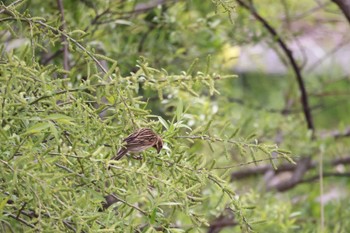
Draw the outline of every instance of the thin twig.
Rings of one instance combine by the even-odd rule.
[[[322,198],[324,194],[323,171],[323,163],[324,147],[321,147],[320,152],[320,156],[319,161],[320,159],[319,166],[319,179],[320,191],[320,195]],[[324,202],[321,198],[320,205],[321,210],[320,213],[320,232],[324,233]]]
[[[0,10],[0,14],[1,14],[7,10],[6,8],[13,6],[23,1],[24,0],[17,0],[13,2],[12,3],[5,7],[5,9]]]
[[[24,209],[27,204],[27,202],[24,202],[22,206],[21,207],[21,208],[18,212],[16,218],[17,220],[19,218],[21,213]]]
[[[77,232],[76,228],[74,227],[69,223],[68,222],[67,220],[64,220],[62,221],[65,226],[74,232]],[[82,232],[84,232],[83,230]]]
[[[73,174],[77,174],[79,177],[83,177],[85,176],[79,173],[77,173],[70,169],[56,162],[55,165],[60,168],[61,168],[69,173]]]
[[[215,167],[211,169],[213,170],[226,170],[228,169],[240,167],[252,164],[256,164],[261,162],[274,160],[283,159],[285,159],[285,157],[275,157],[271,158],[259,159],[252,161],[250,161],[233,165],[229,166],[219,167]],[[267,167],[266,166],[266,171],[267,170],[273,167],[271,165]],[[253,171],[254,170],[258,169],[258,167],[254,167]],[[295,167],[295,165],[291,164],[288,165]],[[300,158],[296,156],[292,158]],[[264,169],[265,171],[265,166]]]
[[[64,90],[54,92],[54,93],[48,95],[44,95],[30,102],[29,105],[32,105],[44,99],[46,99],[54,96],[63,94],[68,93],[81,91],[85,91],[89,89],[90,88],[76,88],[72,89]]]
[[[111,194],[109,195],[105,198],[109,197],[113,197],[116,201],[114,203],[118,201],[119,201],[132,208],[135,209],[141,213],[146,216],[148,216],[148,213],[145,211],[134,205],[133,205],[118,197],[114,194]]]
[[[11,167],[7,161],[0,159],[0,162],[4,164],[6,166],[13,172],[15,171],[13,167]]]
[[[45,56],[46,57],[42,59],[40,63],[43,65],[46,65],[52,60],[63,52],[63,51],[64,50],[60,49],[58,50],[52,54],[51,55]]]
[[[346,40],[344,40],[333,48],[326,53],[325,55],[318,59],[307,68],[306,72],[310,73],[311,72],[316,69],[327,59],[332,55],[333,55],[342,49],[349,44],[350,40],[348,37]]]
[[[99,14],[98,13],[92,21],[91,19],[90,25],[86,27],[84,31],[87,31],[89,26],[96,24],[99,19],[106,14],[108,14],[110,12],[110,8],[109,7],[103,11]]]
[[[84,174],[85,174],[85,170],[83,165],[81,161],[81,157],[80,159],[78,155],[75,151],[74,149],[73,154],[74,152],[75,156],[77,156],[77,160],[79,164],[81,169],[81,173]],[[63,134],[63,135],[67,141],[68,141],[69,145],[73,147],[73,145],[72,140],[71,142],[69,135],[70,137],[69,132],[68,134],[65,130]],[[59,126],[55,123],[57,127]]]
[[[18,219],[16,215],[9,213],[7,213],[8,216],[16,220],[17,220],[22,223],[29,227],[34,228],[35,228],[35,225],[32,224],[23,219],[18,217]],[[5,214],[6,216],[6,213]]]
[[[194,139],[198,139],[210,141],[223,142],[227,142],[235,144],[237,144],[240,142],[233,140],[226,140],[224,139],[211,137],[207,135],[191,135],[185,136],[187,135],[184,135],[180,136],[176,136],[173,138],[177,138]]]

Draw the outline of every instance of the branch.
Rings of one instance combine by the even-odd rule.
[[[79,173],[75,172],[72,170],[56,162],[57,163],[54,163],[56,166],[72,174],[78,175],[80,177],[85,178],[85,176]]]
[[[19,217],[13,214],[9,213],[7,213],[8,216],[24,224],[29,227],[34,228],[35,228],[35,225],[34,225]],[[5,214],[6,216],[6,213]]]
[[[322,138],[329,138],[329,137],[337,139],[341,138],[348,137],[350,136],[350,126],[346,127],[343,131],[337,130],[333,130],[321,132],[320,131],[319,136]]]
[[[61,34],[61,38],[63,46],[63,59],[64,57],[63,63],[64,69],[68,71],[70,69],[69,66],[69,49],[68,51],[69,45],[67,39],[67,37],[66,37]],[[66,27],[66,22],[64,16],[64,9],[62,0],[57,0],[57,2],[61,17],[61,23],[62,23],[60,27],[58,28],[62,31],[65,31]]]
[[[345,157],[341,158],[338,158],[332,161],[331,164],[334,166],[348,164],[350,164],[350,157]]]
[[[315,131],[315,129],[313,121],[313,117],[312,117],[308,99],[307,93],[301,72],[293,56],[292,52],[273,27],[257,12],[252,4],[250,6],[245,3],[245,2],[241,0],[237,0],[238,4],[249,11],[267,30],[271,35],[277,42],[288,58],[290,65],[291,65],[296,76],[297,81],[301,95],[301,101],[303,108],[304,116],[307,124],[307,128],[313,132]]]
[[[104,203],[103,204],[103,210],[107,209],[109,207],[113,204],[117,202],[121,202],[126,205],[138,211],[142,214],[146,216],[148,216],[148,213],[145,211],[136,206],[131,204],[126,201],[121,199],[114,194],[110,194],[106,196],[105,197],[106,202]]]
[[[52,54],[44,54],[41,58],[40,63],[45,66],[52,60],[63,52],[63,51],[64,50],[60,49],[58,50]]]
[[[231,181],[239,179],[249,178],[249,177],[258,175],[262,175],[269,171],[273,169],[271,165],[267,164],[268,165],[260,165],[242,169],[231,173]],[[326,166],[332,166],[334,167],[339,165],[343,165],[350,164],[350,157],[343,157],[341,158],[337,158],[331,161],[327,162]],[[275,171],[276,174],[283,172],[289,171],[293,171],[295,170],[297,166],[293,164],[288,163],[284,163],[278,166],[278,170]],[[315,162],[313,161],[309,164],[308,169],[313,169],[315,168],[319,165]],[[246,163],[242,163],[243,165],[246,164],[253,164],[254,161]],[[235,167],[239,167],[237,166],[235,165]],[[258,159],[257,162],[259,162]]]
[[[223,228],[228,227],[232,227],[238,225],[238,222],[235,220],[233,215],[231,214],[225,215],[223,214],[211,222],[207,232],[210,233],[219,233],[222,229]]]
[[[77,232],[76,228],[71,225],[71,223],[66,220],[61,221],[63,222],[63,223],[66,227],[74,232]],[[81,232],[86,232],[84,231],[78,231]]]
[[[231,181],[235,180],[240,179],[248,178],[252,176],[261,175],[273,169],[272,165],[268,164],[269,165],[261,165],[243,169],[231,173]],[[286,163],[278,166],[278,170],[274,170],[276,174],[283,172],[290,171],[294,171],[296,167],[296,165],[290,163]],[[311,169],[316,167],[316,163],[311,162],[308,168]]]
[[[285,182],[281,182],[276,185],[271,188],[273,188],[281,192],[286,191],[294,187],[302,181],[304,175],[308,170],[310,166],[311,162],[311,157],[305,157],[300,160],[299,160],[291,178],[287,181]]]
[[[303,178],[303,177],[307,171],[317,168],[318,166],[317,162],[309,160],[309,158],[307,157],[298,161],[296,165],[291,164],[287,163],[279,165],[277,170],[274,171],[274,175],[284,172],[293,172],[293,175],[288,182],[284,181],[270,187],[269,190],[276,189],[279,191],[286,191],[296,186],[296,185],[317,180],[319,177],[319,175],[312,176],[308,178]],[[231,181],[236,181],[240,179],[248,178],[252,176],[263,175],[270,171],[274,170],[270,164],[268,165],[263,165],[251,167],[243,169],[236,171],[231,174]],[[345,157],[339,158],[327,162],[326,166],[337,167],[335,166],[350,164],[350,157]],[[344,173],[324,172],[322,177],[350,177],[350,173]]]
[[[321,175],[324,177],[350,177],[350,172],[345,173],[333,172],[326,172]],[[319,179],[319,175],[314,175],[316,176],[309,177],[302,180],[299,182],[304,183],[313,182]]]
[[[343,13],[344,15],[347,19],[350,24],[350,0],[330,0],[333,2],[337,5],[338,5],[338,6]]]

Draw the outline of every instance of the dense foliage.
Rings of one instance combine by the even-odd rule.
[[[308,178],[297,179],[299,169],[311,168],[309,181],[318,180],[323,168],[327,169],[327,160],[348,154],[348,139],[339,136],[321,137],[315,129],[345,127],[349,122],[347,108],[337,106],[335,110],[320,110],[319,103],[325,106],[333,105],[334,99],[309,98],[310,107],[316,106],[321,113],[312,112],[315,128],[307,127],[303,102],[299,100],[300,92],[294,74],[276,76],[251,73],[238,76],[232,72],[239,46],[266,41],[272,44],[278,39],[270,36],[263,24],[249,22],[254,13],[245,7],[245,1],[103,1],[55,1],[3,1],[0,10],[1,43],[0,72],[0,111],[1,117],[0,142],[0,232],[211,232],[228,231],[289,232],[298,231],[311,232],[334,229],[341,233],[350,228],[342,219],[350,217],[349,210],[333,199],[324,206],[323,193],[333,188],[339,190],[346,184],[348,178],[334,178],[334,184],[321,179],[321,185],[308,182]],[[111,160],[121,146],[123,138],[139,127],[151,127],[162,137],[165,143],[160,155],[152,148],[142,152],[140,159],[129,156],[117,161]],[[274,28],[280,28],[278,11],[296,15],[303,8],[312,7],[311,3],[258,1],[255,9],[263,15],[269,15]],[[306,83],[308,90],[349,90],[349,80],[310,76]],[[256,171],[266,167],[265,182],[255,177],[241,182],[237,170],[250,169]],[[346,169],[340,162],[335,169]],[[291,190],[283,194],[275,192]]]

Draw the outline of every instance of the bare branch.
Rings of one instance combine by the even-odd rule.
[[[69,46],[68,42],[67,37],[61,34],[61,38],[63,46],[63,63],[64,69],[68,71],[70,69],[69,64]],[[66,22],[64,16],[64,9],[62,0],[57,0],[57,2],[61,17],[61,26],[58,28],[62,31],[65,31],[66,29]]]
[[[16,216],[16,215],[9,213],[7,213],[8,216],[24,224],[29,227],[34,228],[35,228],[35,225],[30,223],[23,219]]]
[[[344,15],[347,19],[350,24],[350,0],[332,0],[332,2],[334,2],[337,6],[338,4],[338,6],[343,13]]]
[[[123,200],[115,195],[116,194],[110,194],[106,196],[105,197],[106,202],[104,203],[103,204],[103,210],[107,209],[109,207],[115,203],[117,202],[121,202],[130,207],[138,211],[143,214],[143,215],[148,216],[148,213],[145,211],[136,206],[131,204],[124,200]]]
[[[77,232],[76,228],[71,225],[67,220],[64,220],[62,221],[65,226],[74,232]],[[82,232],[84,232],[83,230]]]
[[[301,182],[304,175],[307,171],[309,168],[311,164],[311,158],[309,157],[305,157],[298,161],[296,168],[293,173],[292,177],[286,182],[281,182],[276,185],[277,186],[271,187],[281,192],[284,191],[288,190],[292,188]]]
[[[236,181],[240,179],[248,178],[252,176],[263,175],[270,171],[273,171],[275,176],[283,172],[293,172],[292,178],[287,182],[284,181],[268,188],[271,190],[276,189],[279,191],[286,191],[296,186],[296,185],[317,180],[321,176],[317,175],[306,178],[303,178],[303,175],[309,170],[315,169],[318,165],[318,163],[310,160],[307,157],[298,161],[297,165],[286,163],[282,164],[278,166],[278,170],[274,170],[270,164],[266,165],[254,166],[247,168],[238,170],[232,173],[231,174],[231,181]],[[339,165],[343,165],[350,164],[350,157],[342,157],[326,162],[325,167],[334,167]],[[322,172],[323,177],[350,177],[350,174],[346,173],[332,172]]]
[[[350,173],[349,172],[345,173],[333,172],[325,172],[321,175],[324,177],[350,177]],[[309,177],[302,180],[301,179],[301,183],[304,183],[313,182],[319,179],[319,175],[315,175],[310,177]]]
[[[350,125],[343,130],[344,131],[338,130],[333,130],[323,131],[318,134],[319,137],[322,138],[333,138],[337,139],[341,138],[348,137],[350,136]]]
[[[265,174],[267,172],[274,169],[273,168],[272,165],[268,164],[269,165],[261,165],[243,169],[236,171],[231,174],[231,180],[234,180],[247,178],[253,176]],[[278,170],[275,171],[276,174],[287,171],[293,171],[296,169],[296,165],[290,163],[286,163],[278,166]],[[309,165],[308,169],[315,168],[316,164],[311,162]]]

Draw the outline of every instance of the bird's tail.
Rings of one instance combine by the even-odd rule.
[[[111,159],[113,160],[119,160],[126,154],[128,150],[125,148],[121,148],[118,152],[116,156]]]

